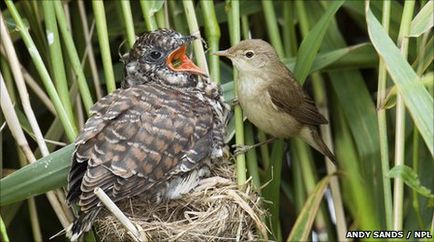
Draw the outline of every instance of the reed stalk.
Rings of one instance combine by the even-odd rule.
[[[126,1],[120,1],[119,4],[120,2],[122,13],[122,18],[123,16],[126,32],[126,34],[128,46],[130,48],[132,47],[135,41],[136,37],[134,29],[134,25],[132,15],[130,2]]]
[[[207,42],[208,48],[207,52],[212,53],[219,50],[219,42],[221,34],[220,29],[215,12],[214,5],[211,1],[202,0],[200,2],[203,16],[206,16],[204,23],[205,30],[205,34]],[[210,71],[210,75],[211,79],[217,83],[221,83],[220,76],[220,69],[219,56],[215,55],[208,55],[208,62]]]
[[[92,1],[93,8],[96,22],[96,27],[98,35],[99,46],[100,48],[103,66],[107,91],[109,93],[113,92],[116,88],[116,85],[113,71],[112,60],[110,52],[110,48],[107,29],[107,21],[106,21],[104,5],[103,1]]]
[[[199,67],[203,69],[206,73],[209,73],[204,50],[201,39],[201,35],[197,21],[194,5],[192,0],[187,0],[183,1],[184,10],[186,15],[187,23],[189,28],[190,34],[197,37],[198,39],[193,42],[194,51],[196,60]]]
[[[153,2],[151,1],[141,0],[140,3],[142,11],[142,12],[145,22],[146,29],[149,31],[155,30],[157,27],[157,26],[153,13],[151,12],[150,5]]]
[[[91,28],[89,29],[87,17],[85,10],[84,1],[78,1],[78,3],[79,13],[82,25],[84,37],[86,42],[86,50],[87,48],[89,54],[88,55],[89,66],[91,70],[93,82],[93,86],[95,90],[97,100],[101,99],[103,95],[101,88],[100,80],[97,68],[94,52],[92,43],[91,38],[95,24],[93,23]]]
[[[240,15],[239,2],[236,0],[230,0],[226,2],[227,6],[228,16],[229,29],[230,33],[230,41],[232,46],[239,42],[241,37],[240,28]],[[239,104],[234,106],[235,126],[235,144],[240,147],[245,145],[244,136],[244,130],[243,117],[241,108]],[[246,159],[245,154],[241,153],[236,156],[236,166],[237,182],[239,186],[244,185],[246,181]],[[237,99],[238,82],[237,77],[238,73],[234,69],[234,89],[235,99]]]
[[[391,184],[390,179],[384,174],[387,174],[390,168],[389,165],[389,153],[388,140],[387,129],[386,110],[381,108],[382,104],[386,97],[387,77],[386,67],[383,60],[381,58],[379,61],[378,74],[378,82],[377,105],[377,112],[379,131],[380,150],[383,178],[384,199],[385,205],[385,214],[386,228],[391,231],[392,227],[392,203]],[[390,24],[390,17],[391,1],[384,1],[383,6],[383,13],[382,20],[383,26],[386,32],[388,32]]]
[[[68,86],[61,47],[60,43],[60,39],[57,27],[57,23],[55,15],[54,8],[52,2],[48,1],[45,1],[42,3],[46,28],[47,38],[51,63],[53,72],[52,73],[56,88],[63,105],[68,116],[69,120],[74,120],[74,115],[73,113],[71,101],[68,94]]]
[[[82,100],[85,107],[86,113],[88,113],[93,105],[93,102],[85,75],[84,74],[76,48],[67,23],[68,23],[67,19],[63,10],[61,2],[55,1],[53,3],[55,7],[56,16],[58,21],[59,28],[62,35],[63,39],[73,71],[77,76],[78,83]]]
[[[396,120],[394,165],[397,166],[404,165],[405,153],[405,106],[403,97],[398,92],[397,96],[396,111]],[[398,38],[398,45],[401,49],[401,53],[406,59],[408,54],[408,46],[409,42],[408,35],[415,5],[415,1],[405,1]],[[400,177],[396,177],[394,182],[393,205],[393,230],[402,230],[403,224],[403,217],[404,187],[403,181]]]

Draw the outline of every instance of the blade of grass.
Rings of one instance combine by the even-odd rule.
[[[9,242],[10,241],[7,233],[6,227],[1,216],[0,217],[0,232],[2,240],[2,241],[7,242]]]
[[[434,117],[432,108],[433,104],[433,100],[427,91],[419,81],[419,79],[417,75],[406,60],[401,55],[399,50],[393,42],[387,35],[382,27],[368,7],[367,10],[367,16],[368,32],[374,46],[379,54],[384,60],[388,71],[397,87],[399,92],[402,96],[405,104],[425,142],[432,156],[434,153],[434,148],[432,145],[434,141],[433,135],[434,131],[432,124]]]
[[[1,196],[0,204],[1,206],[29,198],[29,197],[44,193],[60,187],[66,185],[67,177],[70,167],[72,153],[74,148],[73,143],[56,151],[25,167],[0,180],[0,198]]]
[[[308,74],[310,74],[319,71],[324,71],[335,70],[336,68],[340,68],[345,69],[352,68],[356,69],[364,66],[366,62],[370,64],[368,65],[373,65],[378,58],[367,57],[375,54],[375,50],[371,44],[366,42],[367,43],[363,43],[334,50],[328,51],[321,51],[316,55],[311,68]],[[294,70],[297,58],[293,57],[282,60],[290,70]],[[352,60],[360,60],[360,56],[361,58],[365,58],[367,60],[362,62]]]
[[[431,199],[432,199],[434,203],[434,195],[430,189],[422,185],[420,181],[416,172],[411,168],[405,165],[394,166],[388,173],[387,176],[390,178],[396,178],[398,177],[402,179],[405,183],[407,185],[417,192],[421,195]]]
[[[417,64],[417,74],[420,75],[424,72],[425,72],[427,68],[431,65],[434,59],[434,37],[432,36],[426,44],[426,45],[421,46],[420,49],[419,54],[414,62],[413,61],[412,67],[415,68]]]
[[[291,232],[286,241],[308,241],[313,222],[316,216],[318,209],[330,180],[333,177],[330,175],[328,175],[318,182],[318,183],[310,194],[301,211],[297,218],[296,222],[292,228]]]
[[[10,96],[11,100],[16,100],[15,94],[16,92],[12,75],[8,62],[5,56],[7,55],[4,52],[3,48],[0,48],[1,53],[0,57],[0,61],[1,69],[0,71],[4,78],[6,87]]]
[[[310,70],[315,57],[319,49],[322,42],[321,40],[324,36],[328,28],[327,28],[330,22],[334,15],[344,2],[345,1],[334,1],[330,7],[326,11],[318,22],[306,36],[301,44],[299,48],[297,61],[294,68],[294,72],[296,80],[302,84],[303,84]],[[302,4],[297,2],[296,4]]]
[[[390,89],[386,97],[383,102],[385,103],[380,106],[381,109],[389,109],[396,106],[396,97],[398,93],[398,90],[396,85],[391,88]],[[434,85],[434,72],[430,72],[420,77],[420,82],[427,88],[432,88]]]
[[[56,115],[56,111],[51,101],[47,95],[39,85],[22,65],[20,65],[20,69],[23,75],[24,80],[33,92],[38,97],[48,110],[50,112],[54,115]],[[6,59],[1,59],[0,62],[2,66],[2,67],[1,71],[5,80],[6,86],[8,91],[11,98],[11,100],[15,100],[15,89],[13,84],[12,75],[8,65]],[[6,56],[6,54],[2,49],[0,50],[2,55]]]
[[[410,37],[418,37],[432,28],[434,24],[434,12],[433,10],[434,6],[434,2],[432,1],[427,1],[427,2],[411,22],[410,31],[407,36]]]
[[[347,195],[347,199],[344,200],[353,218],[357,218],[357,223],[356,228],[363,230],[372,230],[380,228],[381,221],[378,217],[374,204],[376,204],[376,200],[371,198],[376,191],[370,187],[371,185],[365,174],[361,173],[361,162],[357,154],[357,148],[353,139],[349,125],[344,114],[344,110],[338,107],[334,108],[335,126],[335,146],[336,156],[340,163],[342,174],[343,195]],[[336,97],[332,100],[335,104],[337,101]]]

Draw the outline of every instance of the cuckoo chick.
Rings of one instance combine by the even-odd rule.
[[[90,111],[90,117],[76,140],[68,182],[68,192],[67,199],[70,204],[77,202],[79,207],[78,218],[74,221],[69,233],[73,241],[78,239],[82,234],[90,229],[93,222],[102,207],[101,203],[94,193],[96,187],[101,188],[114,202],[135,196],[142,196],[156,202],[176,198],[188,192],[197,184],[201,177],[208,175],[210,165],[222,158],[224,124],[227,108],[223,101],[220,89],[186,56],[186,48],[196,37],[186,36],[169,29],[160,29],[146,34],[138,38],[125,60],[125,75],[120,88],[98,101]]]

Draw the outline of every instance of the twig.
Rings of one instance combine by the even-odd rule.
[[[38,84],[34,79],[22,65],[21,64],[21,69],[23,74],[24,80],[30,88],[40,99],[45,105],[50,112],[55,116],[57,115],[53,104],[50,99],[44,91]]]
[[[79,12],[82,23],[83,32],[85,37],[86,45],[86,50],[89,49],[88,54],[89,66],[91,70],[92,76],[93,81],[96,94],[98,100],[102,98],[102,93],[99,76],[97,69],[97,67],[93,49],[91,42],[91,38],[93,34],[93,28],[94,24],[92,24],[92,26],[91,30],[89,30],[87,18],[84,5],[84,1],[78,1]]]
[[[37,212],[36,205],[34,198],[30,198],[26,201],[28,202],[30,217],[33,234],[33,237],[34,241],[42,241],[42,238],[40,225],[39,220],[39,216]]]
[[[16,115],[12,102],[6,88],[2,75],[0,73],[0,90],[1,94],[0,103],[3,114],[10,131],[16,142],[23,152],[27,160],[31,161],[32,160],[36,160],[35,156],[30,148],[26,139],[24,133],[21,128],[18,118]]]
[[[141,238],[141,236],[139,232],[135,226],[132,223],[123,213],[116,205],[108,196],[103,190],[98,187],[94,189],[94,192],[98,197],[101,201],[114,216],[126,227],[133,236],[133,238],[137,241],[145,241],[145,239]]]

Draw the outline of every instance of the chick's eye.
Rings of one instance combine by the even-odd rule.
[[[156,51],[152,51],[150,54],[150,57],[155,60],[159,59],[162,55],[160,52]]]
[[[252,51],[247,51],[245,54],[246,57],[248,58],[252,58],[254,56],[254,52]]]

